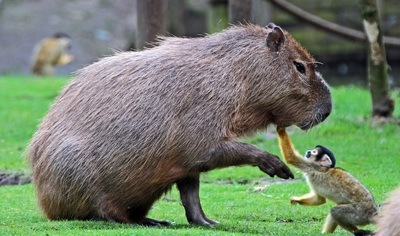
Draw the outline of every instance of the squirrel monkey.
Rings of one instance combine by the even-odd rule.
[[[52,75],[54,72],[54,67],[64,65],[69,63],[73,60],[73,56],[68,53],[71,47],[71,40],[68,34],[62,33],[55,33],[52,37],[46,38],[40,41],[35,47],[33,51],[32,58],[32,63],[31,68],[33,73],[37,75]]]
[[[281,127],[277,127],[279,138],[279,143],[282,154],[286,162],[292,165],[303,173],[310,188],[310,193],[304,195],[299,197],[292,197],[290,201],[292,205],[298,203],[298,204],[308,206],[317,206],[325,203],[327,199],[331,200],[337,204],[330,211],[323,226],[322,233],[333,233],[338,224],[344,229],[351,232],[355,235],[370,235],[371,231],[358,229],[357,226],[361,226],[374,223],[378,208],[372,195],[362,183],[349,173],[344,170],[339,168],[335,168],[335,159],[333,153],[323,146],[318,146],[314,149],[306,152],[305,157],[302,157],[295,148],[286,132],[285,128]]]

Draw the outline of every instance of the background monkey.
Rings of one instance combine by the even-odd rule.
[[[375,217],[377,214],[377,206],[371,193],[354,177],[343,169],[335,168],[335,159],[332,152],[322,146],[316,146],[316,148],[307,152],[304,159],[295,148],[286,132],[285,128],[278,127],[279,143],[283,157],[287,163],[292,165],[299,170],[304,173],[311,191],[303,196],[291,198],[291,204],[297,204],[308,206],[314,206],[324,204],[327,199],[334,201],[337,205],[331,209],[325,221],[322,231],[322,233],[332,233],[338,225],[356,235],[369,235],[371,232],[367,230],[360,230],[356,227],[375,222]]]
[[[32,56],[32,66],[31,64],[32,73],[38,75],[52,75],[54,72],[54,67],[64,65],[69,63],[73,60],[73,56],[68,53],[71,47],[71,41],[70,36],[64,33],[55,33],[52,37],[46,38],[40,41],[35,47]]]

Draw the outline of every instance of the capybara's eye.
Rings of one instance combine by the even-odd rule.
[[[301,63],[294,61],[293,62],[296,67],[296,68],[300,73],[305,74],[306,72],[305,66]]]

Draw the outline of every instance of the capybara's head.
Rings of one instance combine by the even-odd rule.
[[[262,37],[264,37],[263,45],[254,46],[252,65],[245,65],[255,70],[247,72],[246,78],[252,77],[254,79],[246,81],[250,84],[251,92],[246,96],[252,102],[251,106],[255,108],[255,112],[260,114],[264,111],[269,122],[281,126],[285,126],[296,125],[302,129],[307,130],[320,123],[328,117],[332,108],[332,101],[329,87],[322,77],[317,71],[317,67],[320,63],[313,58],[290,34],[271,22],[264,30]]]
[[[330,90],[320,73],[316,70],[319,63],[288,33],[284,31],[279,27],[272,23],[265,27],[271,31],[267,34],[266,44],[270,51],[276,54],[276,61],[272,62],[279,68],[277,77],[277,105],[272,114],[273,118],[273,123],[280,126],[288,126],[294,124],[302,129],[307,130],[325,120],[331,114],[332,104]]]

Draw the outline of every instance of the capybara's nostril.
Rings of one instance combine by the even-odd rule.
[[[325,112],[322,117],[322,121],[323,121],[330,115],[331,111],[327,111],[329,112]]]

